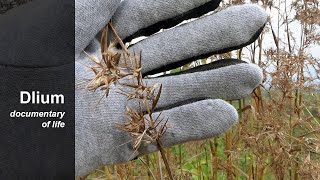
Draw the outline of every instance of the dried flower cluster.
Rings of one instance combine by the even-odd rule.
[[[166,159],[160,139],[168,128],[166,126],[168,119],[163,123],[161,122],[165,119],[161,118],[160,119],[161,113],[154,119],[153,115],[161,94],[162,86],[157,84],[149,86],[143,81],[141,70],[142,70],[141,63],[141,52],[138,56],[135,52],[132,57],[123,43],[115,31],[110,22],[103,31],[101,40],[102,58],[99,60],[94,57],[89,56],[96,66],[90,67],[95,74],[95,76],[89,83],[87,87],[91,91],[96,91],[97,89],[104,90],[107,98],[109,94],[110,85],[118,85],[123,88],[119,89],[118,93],[127,97],[127,103],[125,111],[125,116],[128,120],[123,124],[118,124],[117,127],[125,132],[129,133],[132,138],[133,145],[132,146],[134,150],[138,150],[142,143],[146,144],[151,143],[156,143],[160,151],[171,179],[172,177],[167,160]],[[116,38],[117,42],[122,46],[122,56],[116,48],[116,43],[108,43],[107,37],[108,29],[110,28]],[[138,104],[138,108],[135,106],[130,108],[129,101],[133,101]]]

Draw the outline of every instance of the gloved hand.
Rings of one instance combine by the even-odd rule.
[[[262,71],[258,66],[238,60],[221,60],[210,64],[198,67],[176,75],[145,79],[148,84],[162,83],[163,87],[157,110],[163,110],[162,116],[170,118],[167,124],[168,128],[161,140],[165,148],[176,144],[213,137],[224,132],[238,120],[237,112],[231,105],[220,99],[229,100],[240,99],[250,94],[262,81]],[[263,9],[255,5],[241,5],[227,8],[219,12],[151,36],[131,46],[128,51],[142,52],[142,70],[145,75],[168,70],[194,60],[207,57],[216,53],[221,53],[240,48],[253,42],[260,34],[267,20],[267,15]],[[219,0],[183,0],[143,1],[139,0],[109,1],[94,0],[84,1],[76,0],[76,20],[78,24],[76,28],[82,34],[76,34],[80,49],[85,47],[92,40],[85,50],[88,54],[101,58],[100,43],[93,38],[100,29],[110,20],[114,7],[119,6],[112,18],[112,22],[120,37],[126,42],[141,35],[150,35],[163,28],[171,27],[185,19],[193,17],[198,17],[216,8],[220,2]],[[142,144],[137,151],[133,151],[130,135],[116,128],[116,124],[123,123],[125,119],[124,114],[126,97],[115,93],[116,87],[111,86],[108,98],[98,103],[104,91],[90,92],[86,89],[76,88],[76,108],[75,112],[76,120],[75,126],[76,132],[76,176],[85,175],[95,168],[101,165],[125,162],[143,154],[149,153],[157,150],[157,146],[153,144]],[[76,63],[76,83],[81,84],[95,75],[82,64],[88,64],[90,61],[87,55],[79,53]]]

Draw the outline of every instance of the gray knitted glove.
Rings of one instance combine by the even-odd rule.
[[[162,116],[169,118],[167,130],[160,140],[165,147],[194,140],[209,138],[224,132],[238,120],[237,112],[231,105],[220,99],[229,100],[242,98],[250,94],[262,81],[262,70],[255,65],[246,63],[240,60],[221,60],[205,66],[201,66],[179,74],[149,79],[144,80],[149,84],[162,83],[163,87],[157,110],[163,110]],[[172,68],[199,58],[203,58],[216,53],[225,52],[239,48],[251,43],[256,39],[262,30],[267,20],[267,14],[260,7],[253,5],[243,5],[230,7],[217,13],[192,22],[154,35],[130,47],[130,51],[140,52],[142,50],[143,74],[151,74]],[[100,165],[126,162],[140,155],[156,151],[157,147],[153,144],[141,145],[137,152],[133,150],[130,135],[118,129],[116,125],[125,121],[124,113],[126,97],[115,93],[116,87],[112,86],[108,98],[103,100],[97,105],[104,92],[91,92],[82,88],[76,88],[76,136],[76,175],[84,175]],[[139,0],[123,0],[113,17],[113,23],[121,38],[127,41],[142,35],[150,35],[163,27],[170,27],[187,18],[196,17],[213,10],[217,7],[220,1],[198,0],[165,0],[161,1]],[[81,84],[94,76],[83,64],[87,64],[91,61],[82,53],[76,61],[76,83]],[[94,32],[98,32],[109,20],[111,16],[100,16],[92,23],[100,24],[99,29],[91,29],[89,34],[85,34],[86,28],[77,27],[84,30],[79,42],[86,42],[94,36]],[[97,8],[88,8],[93,0],[82,2],[76,3],[81,5],[82,14],[80,18],[75,17],[79,21],[83,18],[92,18],[83,14],[101,14]],[[88,54],[101,58],[100,43],[94,39],[89,46],[85,49]],[[91,27],[90,20],[83,19],[87,27]],[[100,1],[96,0],[92,6],[99,6]],[[112,12],[107,6],[104,11]],[[120,1],[114,1],[116,5]]]

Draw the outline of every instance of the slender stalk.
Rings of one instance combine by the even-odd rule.
[[[104,173],[105,171],[105,176],[107,180],[111,180],[112,178],[111,179],[111,174],[110,174],[108,166],[103,167],[105,168],[105,169]]]
[[[214,142],[212,144],[212,140],[209,141],[210,149],[212,157],[212,178],[213,180],[217,180],[218,168],[218,163],[217,148],[218,147],[217,138],[213,138]]]
[[[254,171],[253,172],[254,167],[253,162],[254,162],[253,158],[253,154],[251,151],[249,158],[250,156],[250,160],[249,173],[249,179],[248,177],[249,180],[254,179],[253,173]]]
[[[144,163],[146,164],[145,165],[147,166],[148,172],[147,170],[148,179],[150,180],[151,178],[151,173],[153,175],[151,170],[150,169],[150,164],[149,155],[146,155],[146,162],[145,162],[140,158],[140,160]]]
[[[157,142],[157,146],[161,154],[162,159],[163,159],[167,172],[169,176],[169,178],[171,180],[173,180],[173,177],[171,172],[170,167],[165,154],[163,147],[159,139],[157,139],[156,142]]]
[[[122,166],[124,165],[117,165],[119,166],[118,170],[118,174],[119,174],[121,180],[124,180],[125,178],[125,177]]]
[[[228,180],[232,180],[233,178],[233,174],[232,161],[231,156],[232,140],[232,132],[230,129],[226,134],[226,148],[225,152],[227,157],[227,178]]]
[[[198,156],[197,157],[197,164],[198,178],[201,179],[202,179],[202,170],[201,159],[201,155],[200,155]],[[201,154],[201,150],[200,153],[197,151],[201,148],[196,148],[196,154],[200,154]]]
[[[157,153],[158,157],[157,155],[157,160],[158,164],[157,162],[159,169],[159,179],[162,180],[163,179],[162,166],[160,161],[161,157],[161,153],[159,152]]]
[[[114,165],[114,173],[116,176],[117,177],[119,175],[117,165]]]
[[[182,176],[183,172],[182,167],[182,144],[180,144],[178,145],[179,153],[179,167],[181,172],[180,172]]]
[[[151,179],[151,177],[155,180],[156,180],[156,179],[150,168],[148,161],[146,162],[141,158],[138,159],[145,165],[146,168],[147,166],[148,174],[148,179]]]
[[[166,153],[166,157],[168,162],[170,162],[170,155],[171,157],[170,152],[170,148],[167,148],[165,149]]]

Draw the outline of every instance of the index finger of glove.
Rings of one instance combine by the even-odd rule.
[[[172,27],[176,25],[184,20],[197,17],[214,10],[219,6],[221,0],[163,0],[159,1],[141,0],[125,0],[121,2],[119,7],[112,18],[113,24],[118,31],[118,34],[126,43],[136,37],[143,36],[147,36],[157,32],[163,28],[167,28]]]
[[[166,31],[157,34],[139,42],[128,49],[131,51],[142,52],[142,58],[143,72],[145,75],[158,73],[178,67],[195,60],[209,57],[211,55],[219,53],[223,53],[243,47],[255,41],[262,31],[264,26],[267,21],[267,14],[263,9],[255,5],[241,5],[239,6],[233,6],[217,13]]]

